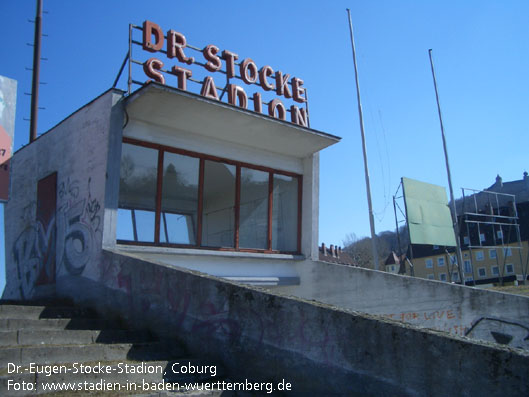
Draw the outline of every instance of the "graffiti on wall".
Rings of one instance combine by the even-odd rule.
[[[529,327],[518,323],[514,321],[487,317],[478,317],[467,323],[463,321],[460,309],[456,308],[451,309],[416,312],[404,312],[387,314],[383,316],[396,320],[416,325],[422,327],[447,332],[454,335],[465,336],[474,339],[493,342],[501,344],[524,349],[529,350]]]
[[[470,338],[484,340],[522,349],[529,350],[529,328],[516,322],[495,318],[481,317],[476,320],[465,335]]]
[[[55,274],[63,272],[73,275],[81,275],[95,252],[96,236],[101,233],[100,227],[101,221],[101,206],[98,200],[92,196],[90,186],[92,179],[88,179],[86,197],[81,197],[81,190],[79,181],[67,179],[56,186],[57,197],[46,188],[39,191],[47,191],[48,195],[44,198],[44,193],[37,199],[36,218],[27,214],[34,206],[28,206],[24,212],[23,219],[33,218],[16,239],[13,245],[12,254],[17,270],[21,297],[25,299],[30,298],[33,294],[36,286],[55,283]],[[49,211],[52,206],[55,211]],[[39,216],[42,212],[46,216]]]
[[[417,325],[421,327],[444,331],[456,335],[464,336],[470,324],[464,324],[462,320],[462,315],[459,308],[450,308],[448,309],[443,309],[424,311],[413,311],[385,314],[384,316],[395,320]]]
[[[258,336],[253,341],[259,345],[266,343],[279,346],[285,344],[298,347],[307,352],[317,352],[328,365],[335,361],[339,343],[350,337],[345,329],[343,336],[331,336],[326,328],[314,327],[308,314],[302,310],[297,311],[294,320],[291,312],[278,310],[273,311],[285,314],[285,320],[277,322],[277,318],[265,316],[251,305],[236,305],[236,314],[233,310],[233,300],[254,300],[253,292],[244,292],[220,291],[217,295],[199,292],[196,287],[188,283],[190,276],[172,271],[163,266],[156,265],[119,255],[110,255],[112,259],[106,258],[100,280],[107,286],[125,292],[127,299],[127,310],[133,312],[138,310],[142,313],[155,313],[158,309],[167,310],[176,335],[185,329],[205,340],[225,340],[229,343],[239,343],[249,334]],[[281,300],[273,296],[266,296],[264,305],[273,309],[281,309]],[[280,324],[294,321],[297,327],[285,327]]]

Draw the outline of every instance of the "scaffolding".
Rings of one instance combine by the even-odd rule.
[[[512,249],[517,250],[522,271],[522,280],[526,281],[528,261],[524,265],[522,257],[522,247],[518,213],[515,195],[476,189],[462,188],[462,199],[458,200],[459,212],[463,218],[465,234],[463,238],[463,247],[469,251],[469,263],[465,259],[465,273],[472,273],[472,278],[464,281],[476,286],[476,272],[473,259],[472,250],[488,249],[490,258],[496,260],[498,274],[492,274],[498,277],[499,283],[503,286],[506,268],[506,259],[509,253],[512,254]],[[502,252],[503,263],[499,262],[498,249]],[[470,270],[466,265],[470,264]]]

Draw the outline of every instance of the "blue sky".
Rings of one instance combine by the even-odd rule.
[[[429,47],[433,50],[456,197],[463,187],[481,189],[490,186],[498,173],[506,180],[520,179],[529,166],[527,158],[529,119],[529,3],[525,0],[453,0],[274,1],[166,1],[96,0],[86,1],[44,0],[44,38],[42,56],[49,60],[42,62],[40,106],[38,133],[43,133],[111,86],[127,51],[129,22],[139,25],[148,18],[166,30],[171,28],[185,34],[189,43],[198,47],[213,44],[253,59],[257,65],[269,65],[302,78],[308,91],[312,127],[342,137],[342,142],[322,152],[320,171],[320,241],[340,245],[349,232],[359,237],[369,235],[369,226],[355,88],[346,8],[350,8],[354,27],[367,142],[376,231],[395,229],[392,198],[403,176],[443,186],[447,183],[437,110],[428,55]],[[18,81],[18,103],[15,130],[15,150],[28,142],[30,103],[31,79],[32,47],[34,25],[26,20],[35,18],[35,0],[1,0],[0,5],[0,60],[0,74]],[[2,268],[4,255],[0,251]]]

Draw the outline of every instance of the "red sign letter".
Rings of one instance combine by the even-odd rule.
[[[191,77],[192,75],[192,71],[181,67],[175,66],[173,66],[172,71],[172,73],[176,75],[178,78],[178,88],[182,90],[187,90],[187,78]]]
[[[300,78],[293,77],[291,81],[292,85],[293,96],[293,100],[297,102],[302,103],[306,102],[306,98],[302,96],[305,92],[305,88],[302,87],[303,83],[304,83],[303,80],[299,79]]]
[[[277,71],[275,76],[276,78],[276,92],[279,96],[283,95],[287,98],[292,98],[292,93],[291,95],[290,89],[287,82],[290,77],[291,76],[287,74],[283,76],[282,72],[281,71]]]
[[[160,27],[160,26],[152,22],[148,21],[144,21],[143,26],[143,49],[147,51],[154,52],[158,51],[163,47],[164,41],[164,37],[163,32]],[[155,44],[151,41],[153,34],[155,37]]]
[[[297,106],[293,105],[291,107],[291,119],[292,123],[294,123],[304,127],[308,127],[308,123],[306,109],[304,108],[299,109]]]
[[[143,70],[147,76],[162,84],[165,84],[165,79],[163,75],[159,70],[164,66],[163,62],[155,58],[149,58],[143,65]]]
[[[237,106],[237,98],[239,102],[239,107],[246,109],[247,107],[247,103],[248,101],[247,96],[243,88],[234,84],[229,84],[228,89],[228,102],[233,105]]]
[[[254,111],[260,113],[262,113],[262,98],[260,93],[259,92],[255,92],[253,95],[254,107]]]
[[[222,53],[222,57],[226,62],[226,70],[228,78],[233,78],[235,75],[235,66],[234,61],[238,59],[238,55],[229,51],[225,50]]]
[[[274,72],[272,68],[269,65],[262,67],[260,71],[259,72],[259,76],[260,84],[263,89],[267,91],[273,90],[275,88],[273,84],[271,84],[267,81],[267,77],[271,76]]]
[[[205,67],[208,71],[213,72],[219,71],[222,65],[221,62],[220,57],[216,55],[218,53],[219,49],[219,48],[214,45],[210,44],[205,47],[203,51],[204,58],[208,61],[205,65]]]
[[[201,95],[208,98],[219,100],[219,99],[215,85],[212,77],[211,76],[207,76],[204,80],[203,85],[201,91]]]
[[[186,57],[183,51],[187,44],[185,36],[182,34],[173,30],[169,30],[167,34],[167,57],[172,58],[177,57],[179,61],[184,63],[191,64],[195,61],[193,57]]]
[[[243,60],[243,61],[240,65],[240,72],[242,80],[247,84],[251,84],[256,82],[257,80],[258,74],[258,70],[256,65],[251,58],[247,58]],[[248,76],[248,71],[250,72]]]
[[[286,120],[286,110],[283,104],[278,98],[275,99],[269,102],[268,111],[269,109],[269,115],[271,116],[282,120]],[[278,113],[277,118],[276,115],[276,108]]]

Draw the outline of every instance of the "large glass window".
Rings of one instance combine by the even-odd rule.
[[[156,196],[158,151],[148,148],[123,143],[120,176],[120,188],[117,233],[117,239],[141,242],[154,242]]]
[[[284,175],[274,174],[273,181],[273,195],[272,248],[274,250],[296,252],[297,248],[298,209],[298,178]]]
[[[198,216],[199,170],[200,159],[173,153],[164,152],[163,175],[160,229],[160,242],[167,243],[194,245],[196,244],[196,239]]]
[[[202,223],[202,245],[210,247],[234,247],[235,222],[236,166],[214,161],[206,160],[204,170],[204,185]]]
[[[251,250],[271,252],[299,252],[300,204],[299,190],[300,176],[258,166],[138,141],[124,137],[122,149],[118,218],[116,238],[121,243],[129,243],[184,246],[199,248],[238,250]]]
[[[241,167],[241,173],[240,208],[239,248],[247,248],[268,249],[268,207],[269,185],[269,173],[262,171]]]

